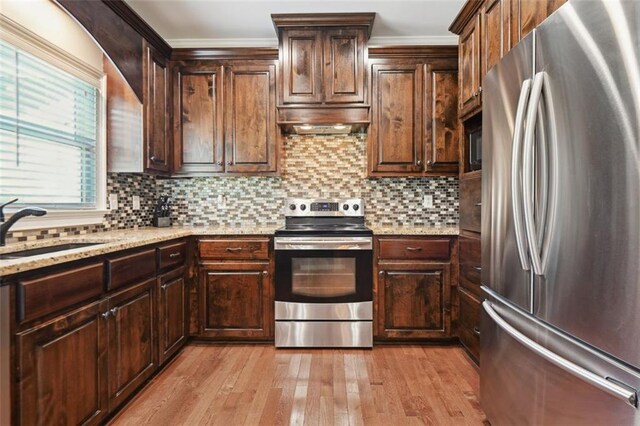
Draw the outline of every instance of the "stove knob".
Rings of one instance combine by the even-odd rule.
[[[349,209],[349,205],[348,204],[344,204],[343,206],[343,210],[345,210],[345,211]]]
[[[300,207],[301,210],[304,211],[306,210],[306,206],[305,204],[301,204]]]
[[[289,207],[290,211],[291,209],[292,211],[296,209],[296,205],[294,204],[290,204]]]
[[[353,207],[354,210],[357,211],[358,211],[360,207],[359,206],[358,204],[354,204]]]

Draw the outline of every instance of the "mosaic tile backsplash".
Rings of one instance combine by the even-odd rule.
[[[281,177],[230,177],[226,176],[195,178],[165,179],[133,174],[112,173],[108,174],[107,193],[118,193],[118,208],[107,215],[101,224],[72,228],[61,228],[50,230],[18,231],[8,236],[10,242],[138,227],[150,226],[155,202],[159,195],[168,194],[173,198],[172,221],[173,225],[214,226],[279,225],[284,223],[283,210],[286,197],[360,197],[365,200],[366,220],[369,225],[440,226],[456,226],[458,222],[458,179],[454,177],[394,178],[366,179],[366,135],[292,136],[285,138],[285,156],[282,162],[283,172]],[[423,208],[424,195],[433,195],[433,208]],[[132,195],[140,195],[141,209],[133,210]]]

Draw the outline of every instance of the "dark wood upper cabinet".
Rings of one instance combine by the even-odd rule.
[[[426,158],[425,163],[427,171],[438,172],[458,172],[460,134],[458,114],[458,69],[440,69],[429,67],[427,73],[428,78],[426,90],[427,95],[426,128]]]
[[[332,29],[324,31],[324,102],[329,103],[361,103],[365,101],[364,93],[365,89],[365,63],[364,58],[366,47],[366,37],[364,29]]]
[[[323,83],[322,79],[323,73],[323,44],[322,33],[318,30],[312,29],[310,30],[291,30],[283,32],[281,54],[282,54],[283,74],[281,93],[282,93],[282,103],[320,103],[323,99]]]
[[[375,56],[370,60],[371,88],[371,122],[368,141],[368,172],[370,176],[411,176],[456,174],[458,169],[459,147],[458,98],[458,76],[456,64],[457,49],[453,48],[432,47],[426,50],[416,49],[375,49]]]
[[[168,67],[167,60],[152,46],[144,41],[144,53],[143,57],[144,71],[143,77],[144,81],[144,140],[145,172],[168,173],[170,169],[170,99]]]
[[[459,44],[459,108],[461,117],[465,117],[478,110],[481,104],[481,42],[481,16],[478,15],[472,18],[460,35]]]
[[[95,302],[72,312],[18,334],[16,338],[17,350],[16,355],[18,372],[17,379],[17,424],[29,425],[44,424],[90,425],[99,423],[108,413],[107,386],[107,358],[106,321],[103,315],[106,310],[106,302]]]
[[[277,158],[279,131],[277,126],[275,114],[276,92],[276,61],[256,62],[251,64],[233,64],[228,66],[225,73],[225,148],[226,172],[235,173],[277,172]]]
[[[568,0],[510,0],[511,36],[511,45],[513,46],[528,34],[541,23],[552,13],[565,3]]]
[[[424,66],[419,63],[408,62],[401,60],[392,60],[385,63],[373,63],[371,67],[372,81],[372,122],[369,132],[369,168],[371,175],[378,172],[405,173],[420,173],[423,169],[422,161],[424,145],[423,140],[423,78]]]
[[[174,74],[174,131],[173,135],[174,161],[174,174],[194,174],[218,172],[224,171],[223,73],[222,65],[216,64],[206,64],[176,67]]]
[[[496,65],[499,61],[510,48],[509,31],[509,13],[508,8],[510,0],[487,0],[485,3],[481,12],[482,20],[482,35],[481,39],[482,59],[482,76],[484,77],[491,68]]]

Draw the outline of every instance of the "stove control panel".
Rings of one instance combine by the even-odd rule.
[[[364,216],[363,199],[311,199],[291,198],[286,200],[285,206],[285,217],[292,217],[360,217]]]

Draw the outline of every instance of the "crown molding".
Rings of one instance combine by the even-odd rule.
[[[247,47],[234,47],[232,48],[177,48],[173,49],[171,59],[173,61],[198,60],[208,60],[241,59],[250,60],[259,59],[278,60],[278,49],[269,47],[265,48]]]
[[[278,37],[280,37],[280,29],[287,29],[305,27],[348,27],[353,26],[366,27],[367,31],[367,38],[370,37],[376,15],[375,11],[370,13],[296,13],[270,14]]]
[[[429,58],[456,59],[458,55],[458,46],[441,45],[437,46],[431,45],[414,45],[410,46],[404,45],[399,46],[386,46],[370,47],[368,50],[368,55],[370,59],[395,57],[398,58]]]
[[[483,4],[483,0],[467,0],[467,1],[459,12],[450,26],[449,31],[459,35],[463,30],[466,25],[471,19],[480,9]]]
[[[369,40],[368,47],[389,46],[420,45],[435,46],[453,46],[458,44],[458,35],[447,35],[445,36],[403,36],[381,37],[373,37]]]

